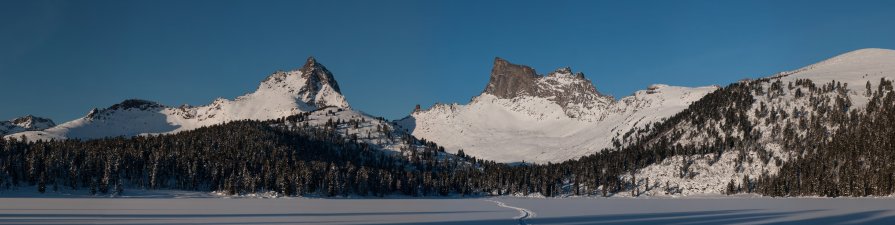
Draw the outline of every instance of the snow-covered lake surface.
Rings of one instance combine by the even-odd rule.
[[[114,198],[54,195],[18,196],[0,195],[0,224],[895,224],[895,198],[849,198],[769,198],[763,197],[725,198],[665,198],[655,199],[609,198],[517,198],[400,199],[243,198],[223,198],[207,194],[173,193],[162,194],[143,193],[139,195]]]

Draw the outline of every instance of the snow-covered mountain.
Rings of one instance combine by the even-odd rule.
[[[556,162],[581,157],[612,146],[614,141],[635,128],[659,121],[684,109],[691,103],[718,88],[714,86],[691,88],[657,84],[617,101],[612,97],[599,93],[590,80],[586,79],[582,73],[573,73],[570,68],[561,68],[545,76],[539,75],[530,67],[512,64],[502,58],[495,58],[490,80],[482,94],[475,97],[467,104],[437,104],[426,110],[417,110],[397,123],[415,136],[433,141],[445,147],[450,152],[456,152],[462,149],[466,154],[500,162]]]
[[[46,129],[52,127],[56,125],[52,120],[31,115],[26,116],[17,118],[7,121],[0,121],[0,135],[3,135],[27,131],[37,131]]]
[[[658,128],[632,135],[625,142],[640,144],[641,149],[691,149],[685,151],[712,152],[707,154],[678,155],[639,170],[634,175],[641,183],[645,180],[656,186],[672,186],[683,194],[724,193],[727,186],[746,187],[745,182],[756,182],[760,177],[777,175],[782,163],[816,153],[813,146],[828,140],[839,131],[845,115],[865,108],[872,97],[871,93],[886,92],[880,89],[881,78],[890,82],[895,79],[895,50],[881,49],[862,49],[843,54],[818,63],[765,78],[743,82],[727,88],[717,95],[694,103],[694,109],[676,117],[673,123],[663,124]],[[657,188],[651,194],[664,194],[664,188]],[[745,103],[739,106],[734,102]]]
[[[307,112],[326,107],[351,109],[341,92],[338,85],[331,72],[311,56],[300,69],[291,71],[278,71],[263,80],[255,92],[240,96],[233,100],[220,98],[207,105],[194,107],[186,105],[178,107],[169,107],[150,101],[133,99],[124,101],[104,109],[93,109],[84,117],[43,130],[27,131],[6,136],[20,138],[25,137],[29,140],[78,138],[85,139],[158,133],[171,133],[239,120],[267,120],[281,118],[303,112]]]

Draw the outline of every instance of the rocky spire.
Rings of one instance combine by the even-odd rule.
[[[332,73],[324,65],[320,63],[313,57],[308,57],[303,66],[297,70],[287,71],[277,71],[261,82],[257,91],[252,94],[264,94],[289,95],[306,104],[299,107],[304,111],[313,110],[320,107],[329,106],[344,108],[348,107],[347,102],[342,94],[339,86]]]
[[[341,93],[340,89],[338,85],[331,72],[324,66],[316,61],[315,57],[309,57],[303,67],[299,69],[302,73],[302,77],[306,79],[306,85],[310,90],[312,92],[316,93],[320,88],[317,84],[326,84],[332,87],[332,89],[339,93]]]

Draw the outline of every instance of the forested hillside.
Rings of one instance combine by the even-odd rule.
[[[480,172],[462,159],[445,155],[434,145],[406,136],[402,139],[416,147],[403,152],[382,151],[362,142],[345,138],[335,128],[339,126],[350,126],[355,121],[332,121],[326,128],[316,128],[303,123],[308,113],[266,122],[240,121],[167,135],[82,141],[76,140],[30,142],[26,140],[0,141],[0,191],[33,186],[41,192],[69,189],[88,189],[91,193],[104,194],[121,192],[131,188],[218,191],[234,194],[272,191],[287,195],[315,195],[330,196],[354,194],[382,196],[388,194],[429,195],[454,193],[467,194],[473,189],[462,179],[466,173]]]
[[[798,152],[799,157],[782,164],[781,169],[777,176],[765,177],[759,180],[757,187],[752,188],[765,195],[784,196],[817,195],[822,196],[886,196],[895,193],[895,130],[895,98],[891,81],[883,80],[876,90],[871,89],[868,83],[866,92],[872,97],[863,111],[849,111],[840,109],[842,113],[834,120],[839,132],[832,133],[816,133],[798,141],[793,141],[790,147]]]

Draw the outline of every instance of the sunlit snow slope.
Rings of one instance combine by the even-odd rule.
[[[411,132],[415,136],[433,141],[445,147],[450,152],[456,152],[461,149],[469,155],[500,162],[557,162],[580,157],[612,146],[614,138],[619,137],[634,128],[649,124],[670,116],[686,108],[692,102],[717,89],[715,86],[692,88],[671,86],[658,84],[617,101],[596,91],[591,82],[580,73],[573,74],[569,68],[562,68],[545,76],[537,75],[530,67],[511,64],[497,57],[491,76],[491,80],[482,94],[474,98],[467,104],[438,104],[429,109],[415,112],[398,122],[401,127]]]
[[[849,95],[855,107],[863,107],[867,102],[868,98],[865,92],[867,83],[870,82],[872,88],[876,88],[882,78],[890,80],[895,79],[895,50],[874,48],[869,48],[852,51],[793,71],[781,73],[775,76],[780,78],[784,82],[794,82],[799,79],[808,79],[817,84],[829,83],[830,81],[840,82],[848,85]]]

